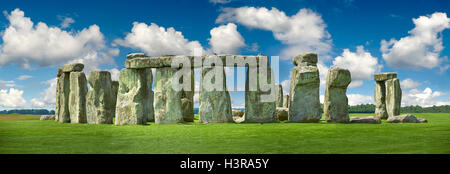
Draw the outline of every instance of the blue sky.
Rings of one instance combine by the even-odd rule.
[[[450,35],[448,14],[450,7],[450,2],[443,0],[410,1],[322,0],[275,0],[157,1],[38,1],[3,1],[0,9],[3,13],[0,19],[0,109],[21,108],[54,108],[54,85],[57,67],[68,62],[82,62],[86,64],[85,72],[95,69],[110,70],[114,76],[124,65],[127,53],[142,52],[155,56],[162,53],[173,54],[190,54],[188,50],[194,46],[202,48],[205,53],[228,53],[250,55],[261,53],[268,56],[280,56],[280,81],[283,85],[284,91],[288,91],[290,72],[293,67],[291,60],[294,55],[309,51],[318,52],[322,79],[326,76],[327,69],[333,65],[349,68],[352,73],[352,83],[347,92],[350,104],[373,103],[373,73],[382,72],[397,72],[402,84],[403,94],[402,105],[420,105],[424,106],[450,104],[449,55]],[[234,92],[232,95],[234,107],[243,106],[243,92]],[[177,50],[170,45],[178,45]],[[321,88],[322,96],[325,89]]]

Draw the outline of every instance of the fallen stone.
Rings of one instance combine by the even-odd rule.
[[[55,115],[41,115],[40,120],[55,120]]]
[[[283,90],[281,85],[278,85],[277,87],[278,91],[277,96],[276,107],[283,107]]]
[[[235,117],[243,117],[244,113],[243,111],[239,110],[232,110],[232,116]]]
[[[73,123],[87,123],[86,110],[86,97],[88,90],[86,77],[84,73],[82,72],[71,72],[70,75],[70,91],[69,100],[70,122]]]
[[[169,67],[163,67],[156,70],[155,78],[154,93],[154,112],[155,116],[154,116],[156,124],[161,124],[180,123],[184,122],[181,103],[182,91],[177,91],[172,88],[172,83],[180,79],[175,79],[174,75],[177,71],[177,69],[173,69]]]
[[[146,69],[123,69],[120,71],[119,82],[119,87],[117,96],[116,113],[115,125],[122,125],[139,124],[144,125],[147,121],[146,102],[148,93],[147,92],[146,73]]]
[[[397,116],[395,115],[400,115],[401,103],[402,91],[400,87],[400,82],[398,78],[394,78],[386,81],[385,86],[386,84],[386,109],[388,117]]]
[[[389,73],[382,73],[374,74],[374,80],[377,81],[384,81],[390,79],[397,78],[397,73],[387,72]]]
[[[324,101],[324,116],[326,121],[329,122],[344,123],[348,123],[350,118],[349,119],[348,104],[348,99],[346,95],[347,86],[351,83],[351,75],[349,70],[341,68],[335,67],[331,67],[328,72],[327,75],[325,94]]]
[[[313,66],[297,66],[292,69],[291,76],[290,92],[289,113],[289,121],[296,122],[318,122],[322,117],[319,92],[320,84],[319,71],[317,67]]]
[[[293,62],[294,65],[297,66],[316,66],[316,65],[318,61],[317,54],[315,53],[304,53],[306,54],[301,54],[294,57]]]
[[[221,81],[215,79],[215,77],[220,78],[216,76],[212,78],[210,83],[206,83],[206,78],[207,73],[213,73],[214,68],[202,68],[201,77],[200,89],[200,93],[199,120],[200,123],[220,123],[229,122],[233,121],[232,116],[231,99],[229,93],[226,89],[226,78],[224,69],[222,66]],[[208,84],[215,85],[220,85],[222,88],[222,90],[212,89],[214,90],[209,91],[208,88],[213,88]]]
[[[113,124],[113,119],[112,112],[113,114],[112,98],[111,81],[111,77],[110,72],[106,71],[91,71],[89,75],[88,81],[90,85],[90,89],[88,91],[86,99],[86,104],[87,122],[91,124]]]
[[[283,107],[285,108],[289,108],[289,99],[290,101],[289,95],[285,95],[283,98]]]
[[[424,119],[419,119],[413,115],[409,114],[404,114],[406,115],[401,115],[389,117],[387,120],[388,123],[425,123],[428,122]]]
[[[376,105],[375,106],[375,117],[382,119],[387,119],[388,117],[388,115],[386,109],[386,92],[385,81],[375,81],[374,97]]]
[[[276,109],[275,117],[277,121],[283,121],[288,120],[289,109],[288,108],[278,107]]]
[[[426,119],[422,118],[417,118],[417,120],[421,123],[427,123],[428,121]]]
[[[240,123],[245,121],[245,116],[239,117],[235,116],[237,117],[233,116],[233,121],[237,123]]]
[[[73,64],[67,64],[63,65],[62,70],[64,73],[69,72],[81,72],[83,70],[84,66],[83,64],[79,63],[75,63]]]
[[[365,123],[380,124],[381,122],[381,120],[380,119],[373,116],[360,116],[356,117],[351,117],[350,119],[350,123]]]

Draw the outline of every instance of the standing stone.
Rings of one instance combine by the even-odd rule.
[[[349,70],[336,67],[331,67],[328,72],[326,82],[326,86],[324,104],[324,114],[326,122],[348,123],[350,119],[348,109],[348,99],[346,95],[347,86],[351,83],[351,75]]]
[[[385,86],[386,84],[386,110],[389,118],[390,117],[400,115],[401,99],[402,95],[402,91],[400,87],[400,82],[398,78],[394,78],[386,81]]]
[[[73,123],[85,123],[87,122],[86,113],[86,95],[88,91],[87,84],[86,75],[82,72],[71,72],[70,75],[70,91],[69,100],[70,122]]]
[[[290,95],[289,110],[289,121],[296,122],[318,122],[322,116],[319,95],[320,82],[319,75],[319,71],[317,67],[313,66],[298,66],[293,69],[291,73]]]
[[[182,91],[177,91],[172,88],[172,83],[175,83],[175,80],[180,80],[174,78],[174,74],[179,70],[177,69],[173,69],[170,67],[163,67],[156,70],[155,80],[154,99],[154,104],[155,124],[161,124],[180,123],[184,122],[182,112],[181,99],[182,95]]]
[[[61,122],[66,123],[70,123],[70,116],[69,105],[70,85],[70,72],[63,72],[59,78],[59,85],[58,83],[59,89],[59,108],[58,121]]]
[[[112,81],[111,83],[112,97],[113,95],[112,99],[112,103],[113,109],[112,108],[113,113],[112,114],[114,118],[116,114],[115,114],[117,98],[118,90],[119,86],[119,82],[117,81]]]
[[[278,91],[277,96],[276,107],[283,107],[283,90],[281,85],[278,85],[277,87]]]
[[[115,125],[138,124],[146,124],[147,118],[146,106],[147,102],[146,103],[148,93],[147,92],[146,73],[146,69],[123,69],[120,71],[119,82],[119,86],[117,98],[116,111]]]
[[[283,106],[281,107],[288,108],[289,108],[289,99],[290,101],[289,95],[284,95],[283,100]]]
[[[91,124],[113,124],[113,119],[112,112],[113,108],[111,84],[111,77],[110,72],[106,71],[91,71],[88,79],[90,86],[90,88],[87,94],[86,100],[87,118],[87,122]]]
[[[213,89],[211,92],[207,90],[207,85],[205,77],[208,72],[213,73],[209,71],[214,70],[214,68],[202,68],[201,76],[200,91],[199,121],[201,123],[213,123],[232,122],[233,120],[232,115],[231,98],[229,93],[226,87],[226,78],[224,68],[220,67],[222,69],[222,81],[216,81],[215,76],[211,80],[211,84],[218,84],[222,86],[222,90]],[[215,68],[219,68],[219,67],[215,67]]]
[[[57,78],[56,95],[55,112],[55,121],[58,121],[58,119],[60,111],[60,97],[61,85],[60,80],[61,82],[60,78],[62,74],[63,73],[61,68],[58,68],[57,71]]]
[[[145,100],[145,110],[147,117],[147,121],[154,121],[154,109],[153,105],[154,97],[154,93],[152,87],[153,82],[153,78],[152,69],[150,68],[146,68],[145,70],[145,74],[146,86],[146,90],[147,96]]]
[[[385,98],[386,94],[386,89],[384,81],[375,81],[374,97],[376,105],[375,108],[375,117],[379,118],[380,119],[387,119],[388,117],[386,109],[386,102]]]
[[[190,90],[183,90],[182,97],[182,102],[181,100],[183,118],[185,122],[193,122],[194,120],[194,110],[193,112],[194,106],[194,102],[195,86],[194,71],[194,67],[192,67],[190,71],[191,82],[190,87],[191,87]]]
[[[273,102],[263,102],[262,97],[263,95],[267,96],[271,95],[272,91],[270,90],[266,91],[262,91],[260,85],[260,80],[265,76],[262,76],[261,72],[258,72],[256,78],[257,88],[254,92],[250,90],[250,80],[255,80],[249,78],[250,71],[257,71],[257,68],[253,68],[249,67],[247,71],[246,78],[245,105],[245,122],[272,122],[276,121],[275,115],[276,109],[276,97]],[[273,84],[271,77],[272,71],[269,66],[266,75],[268,83]],[[277,95],[275,91],[275,95]],[[276,88],[271,89],[277,89]]]

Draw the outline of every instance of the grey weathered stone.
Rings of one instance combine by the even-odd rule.
[[[235,117],[243,117],[244,113],[243,111],[239,110],[232,110],[232,116]]]
[[[233,116],[233,121],[237,123],[240,123],[245,121],[245,115],[241,117],[235,116]]]
[[[116,114],[115,114],[117,99],[119,84],[119,82],[117,81],[113,81],[111,82],[112,98],[112,107],[113,105],[112,114],[114,118]]]
[[[377,124],[381,123],[381,120],[379,118],[372,116],[360,116],[356,117],[351,117],[350,119],[350,123],[368,123]]]
[[[349,70],[336,67],[331,67],[328,72],[327,76],[325,93],[324,102],[324,117],[327,122],[348,123],[350,118],[349,119],[348,104],[348,99],[346,95],[347,86],[351,83],[351,75]]]
[[[58,117],[60,112],[60,96],[61,86],[60,79],[61,79],[60,77],[63,73],[61,68],[58,68],[57,71],[57,81],[56,92],[55,96],[56,95],[55,112],[55,121],[58,121]]]
[[[387,72],[389,73],[382,73],[374,74],[374,80],[377,81],[385,81],[389,79],[397,78],[397,73]]]
[[[127,59],[140,58],[151,58],[143,53],[130,53],[132,54],[128,54],[127,57],[126,55]]]
[[[106,71],[91,71],[89,75],[88,81],[90,85],[90,89],[88,91],[86,99],[87,122],[91,124],[113,124],[113,115],[112,117],[113,109],[112,102],[111,77],[110,72]]]
[[[81,72],[83,70],[84,66],[83,64],[79,63],[75,63],[71,64],[67,64],[63,65],[62,70],[64,72]]]
[[[202,68],[201,77],[200,89],[200,93],[199,120],[200,123],[218,123],[229,122],[233,121],[232,117],[231,98],[229,93],[226,87],[226,79],[225,72],[223,67],[215,67],[213,68]],[[215,68],[221,68],[222,74],[221,72],[221,77],[215,76],[212,78],[210,83],[206,82],[207,78],[205,78],[208,73],[214,73]],[[214,88],[210,86],[206,86],[209,84],[216,84],[221,86],[222,90],[218,89],[214,89],[209,91],[208,88]],[[223,79],[221,80],[216,80],[216,77]]]
[[[117,101],[115,109],[116,114],[115,125],[140,124],[146,124],[148,116],[146,110],[149,107],[146,107],[147,102],[146,102],[148,95],[147,90],[146,73],[146,69],[123,69],[120,71],[119,82],[119,87],[117,97]]]
[[[278,85],[277,87],[278,91],[277,96],[276,107],[283,107],[283,90],[281,85]]]
[[[319,95],[320,82],[319,75],[319,71],[317,67],[313,66],[297,66],[292,69],[291,76],[290,92],[289,113],[289,121],[296,122],[318,122],[322,116]]]
[[[423,123],[427,123],[428,121],[426,119],[422,118],[417,118],[418,122]]]
[[[154,104],[155,124],[162,124],[179,123],[184,122],[182,112],[181,99],[182,95],[182,91],[177,91],[172,88],[172,83],[176,83],[179,79],[175,79],[174,75],[177,71],[177,69],[173,69],[169,67],[163,67],[156,70],[154,90]]]
[[[183,113],[182,111],[184,121],[187,122],[193,122],[194,120],[194,110],[193,112],[194,107],[194,103],[195,85],[194,72],[194,68],[192,67],[188,73],[190,73],[191,74],[186,74],[188,78],[189,75],[190,77],[190,81],[191,81],[189,90],[182,90],[182,107]]]
[[[290,99],[289,95],[284,95],[283,100],[283,107],[285,108],[289,108]]]
[[[248,68],[246,75],[246,80],[245,103],[245,122],[272,122],[276,121],[275,117],[276,107],[276,95],[277,91],[271,91],[276,90],[276,86],[274,85],[274,81],[271,79],[272,71],[270,67],[268,67],[265,75],[258,71],[259,68]],[[255,80],[256,84],[256,90],[250,90],[250,81],[249,74],[253,73],[258,72]],[[273,88],[263,92],[260,82],[265,77],[267,78],[266,82],[274,86]],[[274,102],[268,101],[263,101],[263,97],[273,95],[275,96]]]
[[[401,115],[389,117],[387,120],[388,123],[425,123],[428,122],[424,119],[419,119],[413,115],[409,114],[404,114],[406,115]]]
[[[388,117],[388,115],[386,109],[386,90],[385,81],[375,81],[374,97],[376,105],[375,106],[375,117],[379,118],[380,119],[387,119]]]
[[[306,54],[301,54],[294,57],[293,62],[294,65],[297,66],[316,66],[316,65],[318,61],[317,54],[315,53],[304,53]]]
[[[86,77],[84,73],[82,72],[71,72],[70,75],[70,89],[69,102],[70,122],[73,123],[85,123],[87,122],[86,111],[86,97],[88,90]]]
[[[41,115],[40,120],[55,120],[55,115]]]
[[[58,85],[57,85],[59,89],[58,88],[59,97],[56,98],[59,100],[59,106],[58,110],[59,110],[57,117],[57,121],[65,123],[70,123],[70,116],[69,105],[70,85],[70,74],[69,72],[65,72],[61,74],[61,75],[58,79]]]
[[[400,114],[401,103],[402,91],[400,87],[400,82],[398,78],[394,78],[386,81],[385,86],[386,84],[386,98],[385,96],[386,102],[386,109],[388,117],[390,117],[395,116]]]
[[[147,96],[145,102],[145,111],[147,115],[147,121],[154,121],[154,108],[153,103],[154,99],[153,84],[153,76],[152,69],[150,68],[146,68],[145,71],[146,84],[146,88]]]
[[[278,107],[276,109],[275,117],[277,121],[283,121],[288,120],[289,109],[288,108]]]

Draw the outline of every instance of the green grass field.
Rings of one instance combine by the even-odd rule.
[[[360,153],[377,154],[407,154],[416,153],[423,154],[450,153],[450,113],[421,114],[417,113],[417,117],[428,119],[429,123],[392,124],[383,122],[382,124],[350,124],[308,123],[248,123],[200,124],[196,123],[165,125],[156,125],[152,123],[148,125],[120,126],[58,123],[54,121],[40,121],[38,116],[10,115],[0,115],[0,153],[4,154],[9,153],[30,154],[37,153],[52,154],[56,153],[79,154],[143,153],[150,154],[169,153],[208,154],[212,153],[227,154],[321,154],[325,153],[340,154],[346,153],[356,154]],[[368,114],[351,114],[355,116]]]

